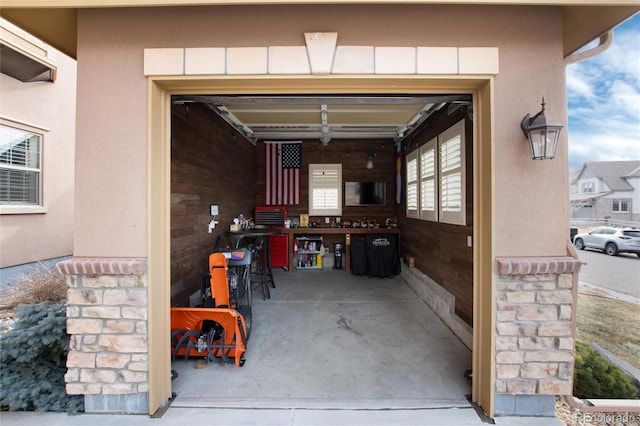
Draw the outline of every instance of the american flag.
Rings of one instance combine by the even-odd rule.
[[[302,165],[302,142],[265,142],[265,205],[275,205],[300,204],[300,172]]]

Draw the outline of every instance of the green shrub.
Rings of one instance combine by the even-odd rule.
[[[0,407],[4,410],[58,411],[78,412],[83,410],[83,397],[79,395],[67,395],[65,389],[66,356],[69,350],[69,337],[66,332],[66,308],[59,304],[38,303],[18,306],[15,312],[14,321],[5,323],[0,326]]]
[[[576,350],[574,372],[574,386],[573,391],[575,396],[579,398],[604,398],[627,399],[635,398],[638,390],[632,383],[630,378],[623,373],[619,368],[607,360],[594,349],[588,345],[580,342],[576,342]]]

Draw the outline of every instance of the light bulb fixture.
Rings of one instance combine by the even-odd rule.
[[[545,109],[546,104],[543,96],[541,106],[541,111],[531,118],[529,114],[526,114],[521,123],[521,127],[529,142],[532,159],[553,159],[555,156],[560,133],[563,126],[557,125],[550,125],[546,124]]]
[[[373,167],[373,160],[370,156],[367,160],[367,161],[366,165],[367,169],[372,169]]]
[[[373,159],[374,159],[376,155],[374,150],[370,150],[370,149],[365,152],[367,158],[366,167],[368,169],[372,169],[374,165],[373,163]]]

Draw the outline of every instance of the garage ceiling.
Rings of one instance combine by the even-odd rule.
[[[177,95],[172,97],[173,104],[202,103],[216,112],[236,130],[253,143],[259,140],[291,140],[316,139],[326,144],[335,139],[385,139],[402,140],[423,123],[430,115],[444,107],[451,108],[471,104],[471,95],[366,96],[208,96]]]

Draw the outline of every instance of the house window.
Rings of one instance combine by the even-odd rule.
[[[465,198],[465,178],[464,119],[419,148],[407,154],[407,217],[460,225],[466,225]]]
[[[342,216],[342,164],[309,164],[309,214],[317,216]]]
[[[419,148],[420,168],[420,219],[434,221],[438,220],[437,198],[436,185],[437,178],[436,173],[436,145],[437,139],[435,138]]]
[[[464,178],[464,121],[460,121],[450,128],[438,136],[440,177],[440,222],[462,225],[466,225],[466,221],[464,195],[465,191]]]
[[[626,200],[613,200],[612,211],[615,212],[628,212],[628,201]]]
[[[582,192],[585,193],[593,193],[595,188],[594,187],[594,182],[586,182],[582,183]]]
[[[7,126],[2,119],[0,123],[0,205],[37,206],[41,204],[42,196],[41,192],[42,182],[42,134],[38,133],[32,128]]]
[[[418,207],[418,149],[407,155],[407,182],[406,195],[407,199],[406,210],[407,217],[412,218],[419,218]]]

